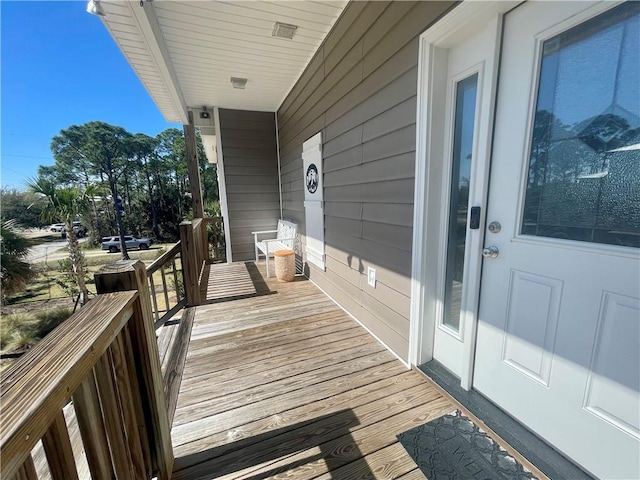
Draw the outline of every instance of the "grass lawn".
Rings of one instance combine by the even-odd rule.
[[[3,319],[0,325],[0,352],[4,353],[24,350],[48,333],[49,328],[66,319],[71,313],[75,299],[59,285],[57,281],[66,277],[59,267],[59,260],[50,260],[46,263],[35,264],[40,273],[30,284],[24,292],[8,297],[7,306],[2,308]],[[171,264],[164,267],[164,276],[168,292],[166,296],[162,287],[163,269],[156,270],[152,278],[156,293],[154,302],[161,314],[176,303],[176,282]],[[99,249],[89,249],[85,251],[87,267],[87,286],[91,294],[95,294],[94,274],[107,264],[120,260],[120,254],[110,254]],[[174,244],[166,245],[155,245],[152,249],[140,251],[130,251],[129,255],[132,260],[140,260],[148,266]],[[177,276],[181,289],[181,263],[179,258],[176,262]],[[0,364],[1,372],[12,359],[1,359]],[[165,303],[168,299],[170,304]]]
[[[64,276],[59,268],[59,260],[48,260],[50,261],[33,264],[40,270],[40,275],[31,282],[25,291],[8,297],[7,304],[14,305],[68,297],[64,290],[56,281]],[[91,293],[96,294],[93,282],[93,276],[104,265],[117,261],[121,258],[119,253],[111,254],[98,248],[83,249],[87,265],[88,288]],[[128,252],[131,260],[140,260],[148,266],[174,244],[158,244],[147,250],[133,250]],[[159,271],[154,277],[154,282],[158,285],[162,284]],[[60,253],[66,252],[66,248],[61,248]]]

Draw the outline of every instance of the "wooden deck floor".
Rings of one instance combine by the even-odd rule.
[[[222,478],[226,479],[301,478],[339,479],[362,478],[424,478],[395,436],[455,408],[418,374],[409,370],[311,283],[299,276],[295,282],[283,284],[263,279],[264,265],[262,261],[258,269],[254,264],[212,265],[207,292],[208,304],[197,308],[173,423],[172,435],[176,460],[173,478],[177,480]]]

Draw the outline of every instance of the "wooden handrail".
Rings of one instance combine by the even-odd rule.
[[[179,240],[174,246],[158,258],[146,268],[148,275],[153,273],[162,267],[178,254],[181,252],[181,243]]]
[[[158,328],[180,311],[186,303],[186,299],[184,289],[184,270],[182,266],[182,242],[178,241],[175,245],[146,268],[146,272],[150,287],[150,292],[152,304],[152,310],[154,317],[154,327]],[[164,301],[164,309],[160,309],[154,278],[154,274],[159,270],[161,277],[160,293],[161,297]],[[170,291],[165,272],[165,267],[170,268],[170,273],[173,277],[173,295],[170,295]],[[180,255],[180,268],[176,268],[176,260]]]
[[[217,216],[213,217],[203,217],[203,222],[204,220],[207,224],[214,223],[218,223],[223,221],[223,217],[221,216]]]
[[[100,295],[58,327],[0,376],[0,400],[2,408],[2,421],[0,425],[0,449],[2,478],[11,479],[28,459],[33,448],[59,417],[62,408],[80,385],[88,376],[134,314],[134,306],[139,294],[130,291]]]

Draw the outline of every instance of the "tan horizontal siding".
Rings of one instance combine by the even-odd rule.
[[[278,182],[278,163],[274,113],[239,111],[220,109],[220,126],[227,196],[232,255],[234,261],[254,260],[254,238],[251,231],[275,229],[280,213],[280,196]]]
[[[452,6],[454,2],[402,2],[375,1],[350,3],[278,111],[283,216],[300,224],[301,240],[305,241],[304,187],[301,154],[303,142],[320,131],[323,135],[326,272],[310,265],[309,274],[312,279],[400,356],[406,359],[408,352],[416,130],[415,126],[418,52],[418,35]],[[377,285],[375,289],[366,284],[368,266],[376,269]]]

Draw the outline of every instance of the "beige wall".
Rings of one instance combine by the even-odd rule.
[[[415,150],[416,134],[415,130],[418,50],[418,35],[452,6],[453,2],[374,2],[350,3],[278,112],[284,218],[298,222],[304,236],[304,199],[301,151],[303,141],[320,131],[323,135],[326,261],[326,273],[311,265],[309,276],[403,359],[408,357]],[[377,269],[377,288],[368,287],[366,274],[368,265]]]
[[[220,109],[219,114],[228,210],[230,236],[233,261],[245,261],[255,259],[253,231],[275,229],[280,215],[280,198],[278,182],[278,166],[275,127],[275,116],[273,112],[257,112]]]

